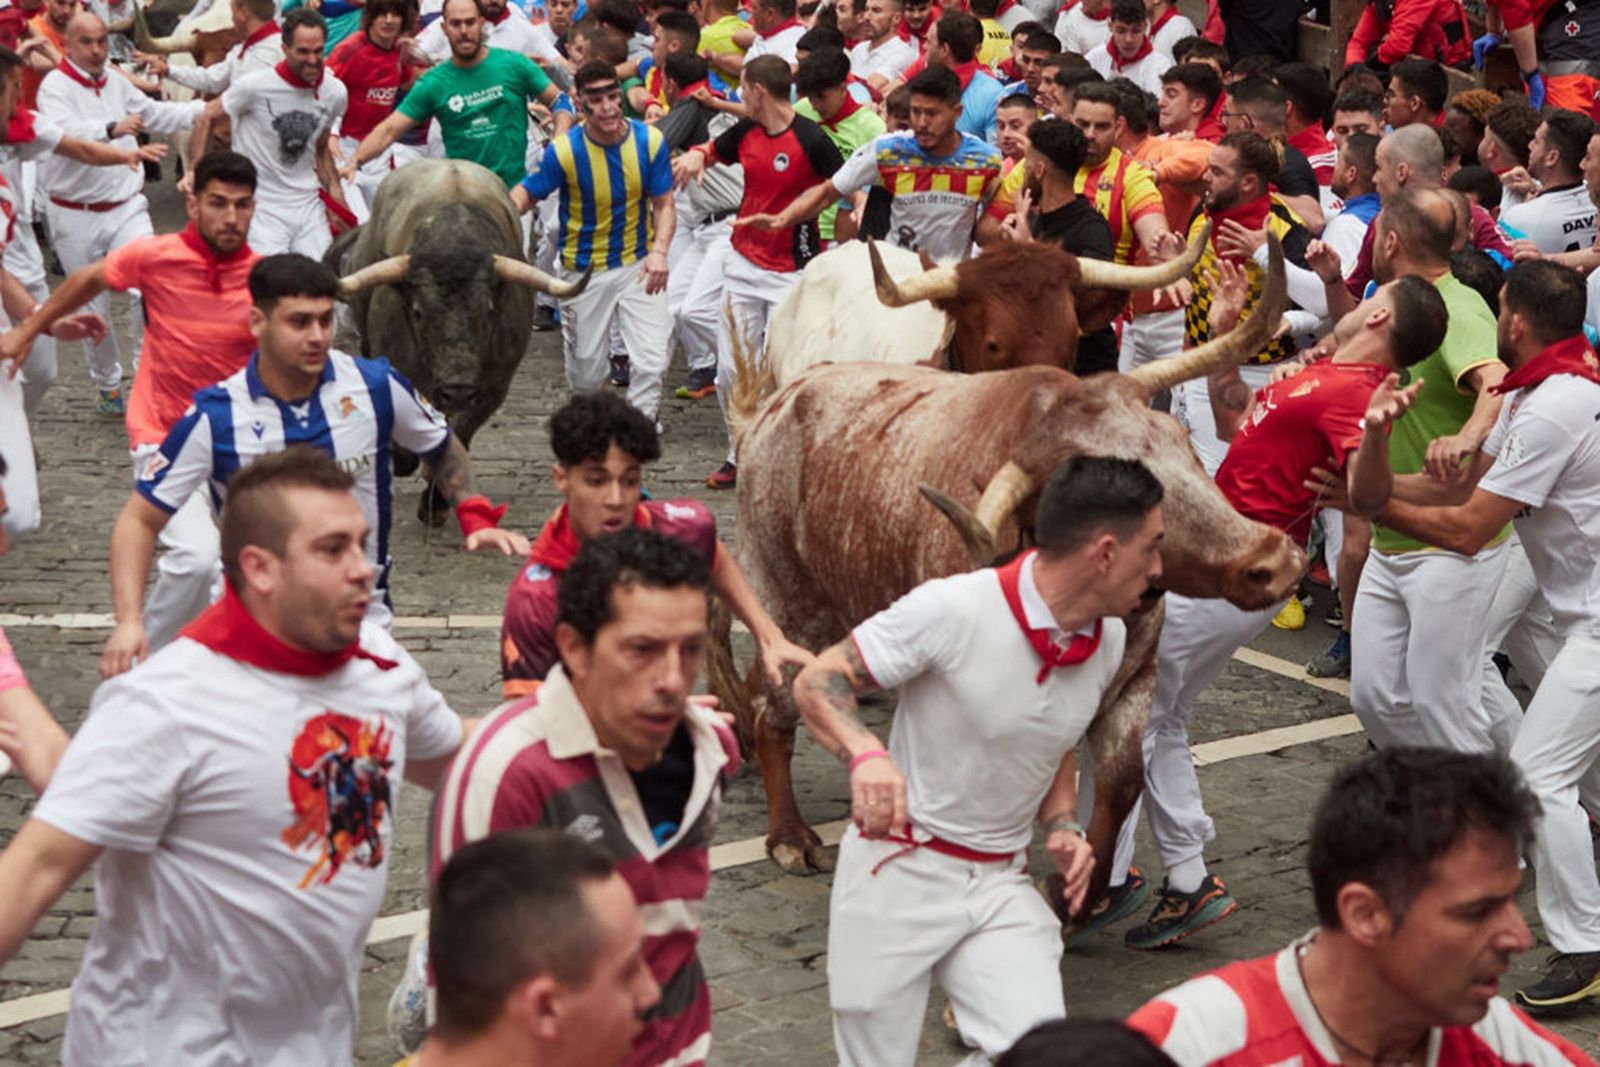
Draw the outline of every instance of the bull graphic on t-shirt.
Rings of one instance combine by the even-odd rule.
[[[279,114],[273,111],[270,102],[266,105],[272,118],[272,128],[278,134],[281,160],[286,166],[297,163],[311,144],[322,126],[323,120],[320,112],[296,110]]]
[[[317,857],[300,882],[300,888],[331,882],[347,862],[370,868],[380,867],[386,857],[383,822],[391,813],[391,796],[388,778],[392,730],[381,718],[364,722],[329,710],[307,722],[290,750],[288,785],[296,820],[280,836],[294,850],[316,850]]]

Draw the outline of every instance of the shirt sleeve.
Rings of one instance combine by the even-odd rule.
[[[1504,434],[1497,442],[1495,462],[1478,485],[1482,490],[1534,507],[1541,507],[1558,481],[1581,438],[1555,420],[1528,410],[1524,405],[1505,428]]]
[[[256,96],[251,78],[243,78],[236,81],[225,90],[221,97],[223,109],[232,120],[236,121],[248,111]]]
[[[209,478],[214,467],[211,423],[197,405],[191,405],[185,414],[175,423],[158,450],[145,460],[135,484],[135,490],[150,503],[169,515],[175,513]]]
[[[714,139],[711,143],[713,153],[722,163],[731,165],[739,162],[739,148],[746,134],[756,125],[750,119],[741,119]]]
[[[153,238],[137,239],[111,251],[103,261],[107,286],[119,292],[141,287],[145,257]]]
[[[425,673],[405,650],[396,645],[402,668],[414,672],[413,704],[407,719],[406,749],[408,758],[427,760],[450,756],[460,747],[464,736],[463,722],[436,688],[430,684]]]
[[[1348,453],[1358,448],[1363,438],[1363,423],[1366,407],[1372,392],[1372,387],[1344,391],[1338,398],[1323,409],[1318,420],[1319,428],[1328,444],[1336,465],[1342,468]]]
[[[435,71],[444,71],[444,67],[437,67],[416,80],[398,105],[397,110],[415,122],[419,122],[432,116],[435,110],[436,87],[439,83],[439,78],[435,76]]]
[[[539,66],[525,55],[517,54],[517,64],[526,87],[524,91],[525,96],[532,99],[540,98],[552,85],[549,78]]]
[[[998,190],[986,209],[989,216],[1001,222],[1015,210],[1015,201],[1017,193],[1023,188],[1025,180],[1025,168],[1018,164],[1001,182]]]
[[[648,157],[648,172],[646,180],[646,196],[656,197],[672,193],[674,186],[671,167],[670,155],[664,135],[654,127],[649,127],[647,145]]]
[[[819,178],[831,178],[843,164],[843,158],[835,144],[817,124],[797,118],[793,128],[810,165]]]
[[[546,144],[542,152],[538,166],[534,171],[526,176],[521,184],[531,200],[539,201],[567,183],[566,175],[560,163],[555,140]]]
[[[103,684],[94,697],[88,717],[70,743],[33,817],[88,844],[143,853],[153,851],[159,844],[177,804],[191,762],[183,752],[183,740],[172,719],[152,697],[129,684],[127,674]]]
[[[859,146],[833,175],[831,180],[840,193],[847,196],[868,186],[881,184],[881,175],[877,165],[878,151],[876,139]]]
[[[230,84],[234,64],[231,51],[228,57],[217,63],[204,67],[170,67],[166,77],[170,81],[204,95],[215,95],[225,90]]]
[[[410,381],[402,374],[391,367],[388,372],[388,384],[394,417],[392,435],[396,444],[426,459],[434,459],[447,445],[451,432],[445,418],[419,395]]]
[[[508,698],[526,695],[540,684],[560,658],[554,638],[558,578],[545,565],[526,562],[509,589],[502,619],[501,661],[503,694]]]
[[[964,636],[956,622],[964,615],[948,580],[937,580],[921,585],[853,629],[851,637],[874,683],[884,689],[893,688],[951,659],[961,646]]]
[[[1151,215],[1164,216],[1164,206],[1161,196],[1149,169],[1141,164],[1134,163],[1129,166],[1124,178],[1124,199],[1126,215],[1131,223]]]

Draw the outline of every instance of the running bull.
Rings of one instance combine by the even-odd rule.
[[[336,240],[325,260],[336,272],[350,270],[339,282],[360,337],[362,354],[388,357],[445,416],[465,447],[503,402],[530,340],[535,291],[566,299],[582,291],[588,276],[570,284],[558,281],[524,261],[522,227],[501,179],[474,162],[424,159],[395,171],[381,184],[368,222]],[[443,499],[425,494],[421,518],[443,522]]]
[[[924,581],[989,564],[1026,544],[1039,491],[1050,473],[1073,454],[1096,454],[1140,459],[1166,489],[1163,561],[1165,587],[1192,597],[1220,597],[1251,611],[1277,602],[1300,580],[1305,556],[1283,533],[1234,512],[1195,458],[1181,424],[1148,406],[1152,394],[1249,357],[1266,343],[1286,304],[1281,251],[1273,241],[1270,280],[1259,307],[1236,331],[1186,353],[1121,374],[1079,379],[1056,366],[1034,366],[967,377],[921,366],[846,363],[813,367],[763,402],[744,353],[732,407],[739,429],[738,513],[741,561],[759,597],[793,640],[818,650],[843,639],[854,626]],[[1116,833],[1142,789],[1141,733],[1153,694],[1162,605],[1154,591],[1129,623],[1126,656],[1090,727],[1086,744],[1094,773],[1095,803],[1088,835],[1098,859],[1088,905],[1105,890]],[[768,853],[785,870],[829,869],[832,860],[796,808],[790,773],[797,716],[790,694],[765,689],[757,670],[740,677],[722,632],[707,666],[714,690],[740,718],[741,733],[755,743],[769,803]],[[930,502],[952,521],[931,522]]]
[[[995,242],[975,258],[944,266],[908,250],[872,242],[848,242],[814,258],[774,312],[767,336],[766,357],[776,386],[782,388],[811,365],[848,360],[906,364],[924,362],[972,373],[1032,365],[1051,365],[1073,370],[1078,337],[1110,324],[1122,311],[1128,291],[1158,289],[1186,278],[1210,238],[1208,229],[1180,256],[1156,266],[1136,267],[1077,257],[1047,242]],[[886,308],[870,314],[848,313],[871,288]]]

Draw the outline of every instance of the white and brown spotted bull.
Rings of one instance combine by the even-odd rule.
[[[847,242],[813,259],[775,310],[767,333],[766,360],[775,385],[781,388],[812,365],[846,360],[904,364],[923,363],[976,373],[1042,364],[1073,370],[1079,336],[1108,326],[1122,311],[1129,291],[1159,289],[1187,276],[1203,249],[1209,230],[1182,255],[1154,267],[1133,267],[1076,257],[1049,243],[994,242],[977,257],[946,265],[935,265],[926,255],[872,242]],[[859,301],[872,289],[885,307],[863,315]]]
[[[1079,379],[1058,367],[1037,366],[977,375],[868,363],[839,363],[812,368],[762,402],[747,366],[736,386],[740,479],[737,498],[740,560],[760,599],[793,640],[817,650],[843,639],[851,628],[925,581],[982,566],[1027,544],[1038,494],[1051,472],[1072,455],[1089,454],[1139,459],[1165,486],[1164,587],[1194,597],[1224,597],[1245,610],[1260,609],[1281,599],[1301,577],[1305,555],[1282,532],[1237,514],[1194,456],[1182,425],[1148,406],[1152,394],[1260,351],[1286,302],[1280,252],[1274,241],[1272,271],[1260,308],[1233,332],[1193,351],[1122,374]],[[1095,768],[1096,802],[1089,833],[1098,861],[1090,903],[1103,891],[1116,832],[1142,788],[1141,734],[1153,693],[1161,604],[1154,594],[1128,621],[1126,657],[1086,734]],[[828,869],[832,860],[796,808],[790,773],[797,716],[789,693],[765,690],[757,672],[739,673],[721,640],[708,667],[713,686],[755,743],[769,802],[768,853],[785,870]],[[939,521],[930,500],[953,521]]]

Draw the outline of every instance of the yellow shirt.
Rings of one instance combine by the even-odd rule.
[[[993,19],[980,19],[984,35],[977,57],[980,63],[992,70],[1012,54],[1012,42],[1010,33]]]
[[[1164,216],[1163,202],[1149,169],[1142,164],[1124,157],[1120,150],[1114,147],[1100,166],[1080,168],[1074,182],[1075,192],[1090,199],[1098,213],[1107,219],[1111,229],[1116,253],[1115,262],[1123,264],[1131,263],[1136,241],[1134,222],[1148,215]],[[1014,168],[1004,181],[987,211],[991,216],[1001,220],[1014,211],[1015,198],[1025,182],[1025,168]]]
[[[746,50],[736,44],[733,39],[735,34],[749,28],[749,24],[736,15],[726,15],[715,22],[702,27],[699,42],[699,50],[701,54],[742,54]]]

